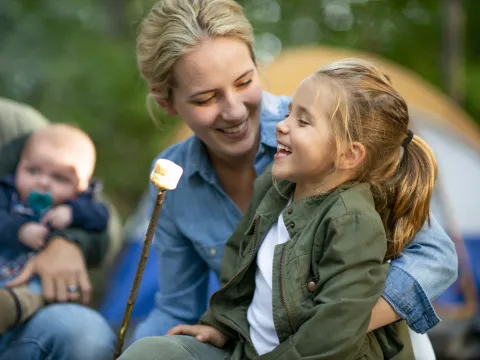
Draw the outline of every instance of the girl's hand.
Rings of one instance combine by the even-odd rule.
[[[221,348],[225,345],[229,338],[218,330],[210,326],[204,325],[177,325],[168,331],[167,335],[187,335],[194,336],[198,341],[203,342],[207,342],[219,348]]]

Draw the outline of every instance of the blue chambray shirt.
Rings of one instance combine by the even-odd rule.
[[[167,149],[156,158],[167,158],[183,167],[184,173],[178,184],[177,189],[166,194],[162,211],[155,233],[154,246],[158,254],[159,276],[159,290],[156,295],[156,307],[142,324],[137,327],[135,339],[147,336],[163,335],[176,324],[195,324],[207,308],[207,296],[209,269],[219,275],[224,245],[240,221],[242,214],[234,203],[223,191],[210,164],[203,144],[198,137],[193,136]],[[425,225],[399,259],[392,262],[383,296],[406,321],[413,330],[424,333],[440,321],[429,301],[438,296],[455,281],[457,274],[457,258],[453,243],[434,218],[430,229]],[[260,140],[254,163],[257,176],[271,163],[276,152],[275,124],[284,118],[290,101],[289,97],[280,97],[264,92],[262,100]],[[150,187],[150,212],[156,197],[156,188]]]

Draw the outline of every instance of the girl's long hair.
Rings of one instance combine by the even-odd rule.
[[[338,145],[356,141],[364,145],[366,149],[366,158],[358,174],[357,181],[370,183],[376,207],[382,218],[387,233],[388,243],[387,258],[394,258],[400,253],[429,218],[430,202],[437,174],[437,164],[431,149],[421,138],[410,134],[408,108],[406,102],[393,87],[390,79],[371,63],[357,59],[345,59],[326,66],[317,71],[315,75],[319,82],[326,80],[333,85],[334,94],[338,102],[332,108],[330,116],[332,129]]]

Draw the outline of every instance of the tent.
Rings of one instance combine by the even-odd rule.
[[[395,87],[408,102],[412,120],[412,128],[430,144],[437,158],[439,167],[439,176],[433,204],[433,211],[444,227],[455,241],[460,260],[460,279],[435,303],[440,316],[467,317],[475,312],[478,293],[476,289],[480,286],[480,211],[480,192],[475,186],[480,183],[480,130],[465,112],[437,89],[422,79],[419,75],[385,59],[360,51],[322,46],[312,47],[294,48],[286,50],[273,62],[260,71],[264,89],[278,95],[291,95],[300,81],[321,66],[343,58],[353,57],[368,59],[381,66],[390,77]],[[110,291],[111,299],[107,299],[103,308],[104,315],[111,321],[118,323],[121,319],[138,258],[144,231],[140,232],[126,248],[115,278],[120,279],[115,290],[112,286]],[[147,267],[133,316],[145,316],[152,307],[157,284],[156,279],[155,259],[151,258]],[[178,129],[172,137],[172,144],[184,139],[192,133],[184,124],[180,124]],[[111,307],[114,302],[121,304],[121,308],[114,311]],[[212,291],[217,285],[216,278],[211,277]]]

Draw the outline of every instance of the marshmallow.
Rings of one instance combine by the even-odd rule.
[[[176,188],[179,180],[183,173],[183,168],[171,161],[166,159],[160,159],[156,161],[154,169],[151,173],[150,178],[153,184],[162,189],[168,190],[172,190]]]

